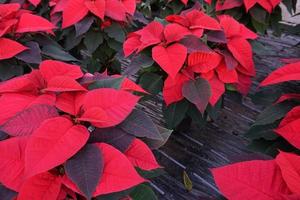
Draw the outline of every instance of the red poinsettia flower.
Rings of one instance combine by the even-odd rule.
[[[280,152],[276,159],[264,161],[262,160],[247,161],[213,169],[212,171],[216,183],[222,193],[226,198],[234,200],[245,199],[274,199],[283,200],[288,199],[295,200],[300,198],[300,188],[298,183],[300,180],[300,170],[299,166],[300,160],[300,156],[290,153]]]
[[[252,48],[250,44],[247,40],[248,39],[253,39],[257,38],[257,35],[253,32],[248,29],[242,24],[241,24],[235,20],[235,19],[230,16],[226,15],[221,15],[223,16],[219,16],[220,24],[224,31],[227,41],[227,47],[234,57],[240,64],[243,69],[244,67],[243,71],[247,72],[251,75],[255,75],[255,71],[254,67],[253,58]]]
[[[103,20],[105,16],[117,21],[126,21],[127,14],[132,15],[134,14],[136,6],[136,0],[73,0],[67,2],[63,9],[63,22],[62,27],[65,28],[75,24],[81,20],[86,16],[87,16],[89,12],[93,14]],[[73,14],[76,13],[76,15]]]
[[[231,9],[237,7],[241,7],[239,6],[245,5],[246,10],[247,12],[253,7],[256,5],[260,5],[262,7],[267,11],[270,13],[272,13],[272,12],[277,5],[282,1],[280,0],[217,0],[216,7],[216,11],[226,10]],[[211,0],[204,0],[208,3],[211,4]]]
[[[41,62],[38,70],[34,70],[26,75],[6,81],[0,84],[0,103],[1,107],[0,126],[1,134],[7,134],[7,139],[0,141],[0,183],[7,188],[16,192],[18,200],[38,199],[53,200],[61,200],[69,196],[76,200],[77,193],[89,199],[97,196],[126,190],[147,181],[139,175],[135,168],[139,168],[143,170],[153,170],[160,167],[148,146],[143,142],[135,137],[135,133],[130,124],[135,120],[137,115],[146,119],[146,121],[150,119],[138,112],[134,115],[134,108],[140,97],[133,95],[131,91],[146,92],[133,82],[119,76],[110,77],[106,74],[83,74],[79,66],[51,60]],[[121,81],[119,89],[110,88],[106,85],[109,79]],[[154,133],[147,131],[151,136],[144,135],[140,137],[153,137],[159,133],[153,123]],[[104,138],[100,131],[109,132]],[[93,128],[99,131],[92,131]],[[117,147],[122,146],[122,150]]]
[[[170,15],[166,17],[166,20],[171,23],[176,23],[186,28],[194,35],[198,37],[202,37],[203,35],[204,30],[221,30],[221,28],[219,22],[215,19],[207,15],[202,11],[201,11],[194,9],[188,12],[183,12],[179,15]]]
[[[1,15],[0,22],[0,60],[10,58],[23,51],[28,48],[22,45],[17,42],[7,38],[4,38],[5,35],[13,33],[13,34],[18,33],[20,34],[28,32],[38,32],[40,31],[52,33],[52,30],[56,27],[45,19],[39,16],[31,14],[29,11],[22,10],[20,7],[20,4],[14,3],[8,4],[0,4],[0,17]]]
[[[167,72],[170,76],[175,77],[183,65],[185,61],[187,54],[187,48],[177,42],[185,36],[191,34],[186,28],[181,26],[177,24],[169,24],[164,27],[161,23],[154,21],[147,25],[147,26],[140,30],[130,34],[125,42],[123,47],[125,56],[129,56],[131,54],[135,52],[139,52],[149,46],[156,45],[152,49],[152,58],[160,65],[163,70]]]

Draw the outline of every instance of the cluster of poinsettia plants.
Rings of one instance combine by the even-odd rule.
[[[142,86],[150,89],[157,88],[156,92],[162,88],[163,99],[166,105],[165,114],[169,128],[175,128],[185,116],[189,116],[195,119],[201,118],[208,106],[215,107],[218,102],[221,102],[221,98],[227,88],[238,91],[243,94],[247,94],[252,82],[251,79],[255,74],[255,69],[252,57],[252,48],[248,40],[255,39],[257,35],[238,22],[233,18],[227,15],[220,16],[216,19],[207,15],[202,11],[194,8],[185,11],[178,15],[169,15],[163,20],[154,21],[150,23],[143,28],[129,34],[123,46],[125,57],[131,56],[131,62],[125,71],[130,73],[140,71],[139,81]],[[142,63],[142,69],[138,70],[140,66],[135,66],[137,62]]]
[[[253,199],[300,199],[300,168],[299,170],[300,158],[299,152],[300,146],[300,108],[299,103],[300,97],[299,88],[294,93],[288,92],[280,95],[272,105],[262,112],[255,123],[247,134],[253,141],[252,147],[256,147],[257,150],[275,157],[274,159],[248,161],[234,164],[212,170],[216,183],[223,194],[229,199],[243,199],[251,197]],[[298,58],[291,60],[284,60],[291,63],[287,64],[271,73],[265,80],[261,82],[260,86],[263,87],[281,83],[288,81],[299,81],[300,62]],[[264,95],[267,95],[265,90]]]
[[[0,83],[0,105],[1,109],[0,122],[0,168],[1,198],[22,200],[37,199],[61,200],[70,199],[87,199],[121,193],[119,198],[126,197],[130,199],[131,195],[149,190],[148,196],[154,195],[147,186],[148,180],[144,177],[147,171],[152,171],[160,168],[149,147],[142,139],[147,138],[149,144],[153,143],[157,146],[162,140],[159,130],[145,113],[134,109],[140,97],[133,93],[143,94],[147,92],[128,79],[118,75],[96,74],[83,73],[79,66],[52,60],[46,60],[40,63],[39,70],[32,69],[31,73]]]
[[[296,11],[297,0],[205,0],[201,1],[187,0],[155,0],[157,1],[149,0],[143,0],[138,9],[146,15],[149,13],[156,16],[164,17],[171,14],[176,14],[183,10],[187,8],[194,7],[202,8],[207,13],[215,16],[219,15],[226,14],[230,15],[235,18],[242,23],[243,23],[249,28],[264,35],[270,27],[277,35],[281,32],[279,23],[282,19],[282,8],[279,6],[281,2],[293,16]]]
[[[121,1],[117,0],[78,0],[74,1],[62,0],[40,1],[21,1],[6,1],[0,4],[0,37],[1,41],[0,64],[10,73],[5,76],[0,76],[3,81],[14,76],[20,75],[25,71],[29,71],[31,67],[36,67],[44,59],[55,59],[65,61],[80,62],[82,67],[86,70],[92,73],[106,69],[115,72],[120,72],[120,63],[115,57],[118,52],[122,49],[122,43],[125,38],[126,28],[131,26],[135,20],[133,16],[136,8],[136,0]],[[13,68],[18,70],[11,70]]]

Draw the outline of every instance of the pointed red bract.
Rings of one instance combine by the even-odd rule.
[[[89,112],[89,117],[92,118],[92,113],[91,109],[96,110],[103,110],[106,115],[104,117],[98,113],[94,112],[95,114],[93,118],[94,119],[92,124],[97,127],[102,128],[107,127],[114,126],[121,123],[131,112],[140,98],[128,92],[124,91],[119,91],[114,89],[106,88],[102,89],[98,89],[88,92],[85,96],[83,103],[83,108],[82,106],[84,112]],[[105,119],[105,121],[102,120]]]
[[[50,31],[54,29],[55,27],[52,23],[45,19],[39,16],[27,13],[25,13],[21,15],[16,31],[18,33],[33,32],[46,31]]]
[[[299,186],[300,178],[300,156],[294,154],[282,152],[280,152],[278,156],[276,158],[276,162],[280,168],[283,178],[291,191],[296,194],[300,194],[300,184]]]
[[[65,92],[67,93],[62,93],[57,96],[56,105],[56,107],[62,111],[72,115],[75,116],[79,113],[83,98],[85,93],[79,92]]]
[[[212,172],[216,183],[223,195],[227,198],[231,200],[251,199],[262,200],[278,200],[289,199],[283,197],[291,194],[290,190],[285,183],[281,173],[280,169],[273,160],[267,161],[261,161],[257,160],[255,161],[250,161],[238,163],[219,168],[213,169]]]
[[[72,122],[68,119],[63,117],[57,117],[44,121],[42,125],[33,133],[28,142],[25,153],[25,171],[27,178],[35,175],[49,170],[63,163],[68,159],[74,155],[85,145],[87,141],[89,136],[89,132],[84,126],[78,125],[74,126]]]
[[[103,172],[102,177],[93,195],[94,197],[100,195],[112,193],[126,190],[133,187],[146,181],[146,180],[141,177],[136,171],[133,166],[124,154],[123,154],[113,147],[107,144],[103,143],[96,144],[101,151],[104,159],[104,168]],[[66,176],[63,182],[66,186],[79,193],[79,191],[74,183],[72,183]]]
[[[25,95],[20,94],[16,94],[12,93],[14,94],[5,94],[0,97],[0,108],[1,112],[0,119],[0,125],[2,125],[9,119],[14,116],[19,112],[23,110],[31,104],[36,98],[35,96],[29,95],[23,94]]]
[[[95,15],[99,17],[100,19],[104,20],[105,8],[106,5],[105,0],[85,0],[84,5],[85,3],[85,5],[89,10],[91,12]]]
[[[42,0],[28,0],[29,2],[35,6],[39,5],[41,1]]]
[[[228,49],[230,50],[234,57],[241,65],[247,69],[252,69],[254,65],[253,60],[252,48],[248,41],[245,40],[240,38],[236,38],[229,40],[227,46],[228,44]]]
[[[165,41],[166,39],[167,44],[170,43],[175,42],[180,40],[187,35],[191,34],[189,30],[186,28],[180,25],[173,23],[165,26],[164,31]]]
[[[208,80],[210,85],[211,91],[211,96],[209,100],[209,103],[213,106],[214,106],[225,92],[225,86],[223,82],[219,80],[215,75],[213,78]]]
[[[85,0],[69,0],[66,5],[63,11],[63,19],[62,28],[66,28],[70,26],[75,24],[81,20],[87,15],[89,11],[87,7],[84,4]],[[75,13],[77,14],[74,14]]]
[[[25,181],[20,190],[17,199],[20,200],[56,200],[60,192],[62,181],[60,177],[54,175],[49,172],[45,172],[45,173],[40,174],[33,177]]]
[[[167,106],[175,102],[177,102],[183,99],[182,88],[185,82],[189,80],[189,78],[181,73],[178,73],[174,79],[172,77],[168,76],[164,83],[163,91],[163,95],[164,101],[165,101]]]
[[[133,140],[133,141],[128,149],[129,150],[126,150],[125,154],[130,161],[133,165],[134,166],[144,170],[153,170],[159,168],[160,168],[160,166],[157,162],[152,152],[149,148],[145,143],[138,139]]]
[[[0,83],[0,93],[2,94],[6,93],[21,92],[26,92],[35,94],[38,92],[36,86],[32,80],[30,80],[29,75],[25,75],[23,76],[14,78],[4,82]]]
[[[27,48],[19,43],[9,39],[5,38],[0,38],[0,60],[12,58],[14,56],[26,50]]]
[[[71,78],[67,76],[57,76],[49,80],[47,86],[43,91],[58,92],[70,92],[81,91],[85,91],[87,90],[78,83],[78,82]]]
[[[187,55],[187,48],[180,44],[176,43],[167,47],[159,46],[154,47],[152,50],[152,56],[153,58],[167,74],[174,78],[183,66],[184,63]]]
[[[41,62],[40,66],[39,66],[41,74],[46,81],[50,81],[53,78],[57,76],[65,76],[74,79],[74,80],[82,77],[83,75],[82,70],[81,72],[80,66],[76,65],[68,64],[60,61],[50,60],[46,60],[42,62]]]
[[[25,163],[24,165],[25,154],[24,154],[27,142],[27,138],[23,137],[18,137],[14,138],[11,138],[0,142],[0,171],[1,169],[0,178],[0,182],[6,187],[10,189],[18,192],[25,179],[24,178],[24,173]]]
[[[300,128],[300,118],[297,119],[291,122],[284,125],[285,126],[280,126],[279,128],[275,129],[275,132],[284,138],[291,144],[297,148],[300,149],[300,136],[299,132]]]
[[[289,124],[290,123],[298,119],[300,119],[300,106],[297,106],[295,107],[287,113],[283,120],[281,120],[281,121],[278,127],[279,127],[279,128]]]
[[[104,0],[106,1],[105,8],[105,15],[117,21],[126,21],[126,10],[123,4],[120,0]]]
[[[265,80],[261,82],[260,86],[264,86],[276,84],[288,81],[291,81],[300,80],[300,62],[298,62],[294,63],[288,64],[272,72]]]
[[[212,70],[218,66],[222,59],[221,55],[212,51],[213,52],[199,52],[191,53],[188,58],[188,66],[191,67],[194,72],[201,73],[206,73]]]

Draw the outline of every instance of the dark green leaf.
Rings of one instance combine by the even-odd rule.
[[[113,23],[112,25],[104,29],[104,30],[108,35],[110,37],[121,43],[124,42],[125,38],[125,34],[121,26],[117,23]]]
[[[120,128],[128,133],[138,137],[144,137],[156,140],[162,140],[162,138],[156,126],[152,120],[145,112],[138,110],[134,110],[126,119],[126,120],[122,122],[119,126]]]
[[[84,39],[84,43],[90,53],[93,53],[99,46],[99,45],[103,43],[103,36],[101,32],[93,31],[95,30],[91,30],[89,31],[88,31]]]
[[[160,126],[157,127],[159,131],[162,138],[161,140],[156,140],[145,138],[144,141],[151,149],[158,149],[166,143],[171,135],[173,131],[174,130],[170,130]]]
[[[186,101],[179,101],[181,102],[174,103],[170,105],[166,108],[163,111],[164,117],[166,121],[167,127],[167,128],[171,129],[175,129],[185,117],[189,107],[189,103]]]
[[[163,81],[162,76],[161,76],[157,74],[153,73],[149,72],[151,73],[144,73],[141,78],[140,77],[139,83],[144,89],[152,94],[158,94],[161,90],[162,92]]]
[[[65,61],[76,61],[78,60],[67,52],[60,48],[56,46],[51,45],[47,45],[42,48],[42,52],[43,54],[51,57],[58,60]]]
[[[130,197],[134,200],[157,200],[157,198],[155,194],[150,187],[145,184],[142,184],[138,186],[130,193]]]
[[[90,89],[88,90],[91,90],[101,88],[109,88],[120,89],[121,85],[123,82],[125,78],[126,77],[118,77],[116,78],[108,78],[100,80],[95,81],[94,83],[90,84],[88,88]]]
[[[254,124],[255,126],[260,125],[264,125],[272,123],[284,117],[288,111],[289,112],[293,107],[293,104],[290,104],[286,102],[280,104],[276,104],[267,108],[259,114],[255,123]]]

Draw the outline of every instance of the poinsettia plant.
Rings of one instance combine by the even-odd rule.
[[[221,14],[228,14],[234,17],[239,21],[244,23],[248,27],[262,34],[265,34],[267,30],[271,28],[274,34],[281,34],[280,23],[282,20],[282,7],[278,6],[282,3],[292,15],[295,14],[296,10],[297,0],[236,0],[205,0],[209,5],[207,6],[207,10],[214,13],[218,15]]]
[[[281,32],[280,23],[282,19],[282,7],[278,6],[282,3],[292,15],[295,15],[296,10],[297,0],[204,0],[200,1],[186,0],[158,0],[156,1],[144,0],[139,5],[138,9],[148,17],[157,16],[164,18],[166,16],[172,14],[177,14],[184,10],[188,8],[188,9],[193,7],[200,8],[206,13],[212,16],[224,15],[224,14],[232,16],[240,22],[244,24],[249,28],[264,35],[268,29],[272,29],[274,34],[280,34]]]
[[[253,100],[259,103],[262,96],[265,96],[265,103],[267,107],[258,117],[258,118],[251,128],[246,134],[252,141],[251,148],[271,155],[275,155],[278,153],[278,149],[287,150],[294,150],[294,148],[300,149],[299,139],[297,139],[299,122],[299,102],[300,98],[299,89],[297,86],[289,85],[281,89],[270,86],[288,81],[300,81],[298,74],[299,74],[300,62],[295,59],[292,60],[283,60],[291,63],[284,65],[273,72],[260,84],[263,89],[252,97]]]
[[[257,160],[241,162],[218,168],[212,170],[216,183],[223,195],[230,200],[249,199],[259,199],[263,200],[267,199],[286,200],[296,200],[300,198],[300,189],[299,185],[300,177],[300,170],[299,168],[300,156],[294,153],[280,152],[274,160],[270,159],[266,160]]]
[[[53,30],[56,28],[51,22],[29,10],[23,9],[20,4],[16,3],[8,3],[6,4],[0,4],[0,50],[0,58],[1,72],[0,79],[5,80],[13,76],[22,74],[23,69],[24,70],[23,66],[27,67],[24,63],[37,63],[41,61],[41,57],[39,49],[39,44],[32,39],[33,36],[41,33],[48,34],[53,34]],[[23,63],[25,65],[19,64],[19,63]]]
[[[61,0],[53,2],[50,17],[63,29],[55,34],[57,34],[56,40],[75,58],[80,61],[86,70],[92,73],[106,69],[114,73],[120,73],[121,65],[116,56],[118,52],[122,49],[122,43],[124,42],[126,30],[132,26],[134,20],[133,16],[136,8],[136,0],[80,0],[72,1]]]
[[[0,83],[0,105],[1,109],[0,122],[0,161],[0,170],[1,195],[11,195],[11,199],[25,200],[32,199],[62,200],[69,199],[85,199],[120,194],[120,198],[133,195],[141,190],[154,198],[154,194],[147,185],[149,181],[145,177],[148,171],[159,170],[160,166],[146,143],[141,140],[148,138],[146,142],[157,147],[164,141],[157,127],[144,112],[134,109],[141,96],[132,93],[143,94],[147,92],[125,77],[102,74],[95,74],[83,73],[79,66],[52,60],[45,60],[39,65],[39,69],[32,69],[31,73]]]
[[[295,93],[284,93],[279,96],[274,103],[261,113],[258,119],[247,134],[252,140],[251,147],[262,152],[270,155],[276,157],[275,159],[247,161],[218,168],[212,170],[216,183],[222,193],[229,199],[243,199],[251,197],[251,199],[300,199],[300,189],[299,185],[300,177],[300,171],[299,167],[300,157],[299,153],[300,145],[299,133],[300,129],[300,108],[299,104],[300,96],[296,86]],[[261,82],[260,86],[264,87],[289,81],[300,81],[299,75],[300,65],[299,59],[288,59],[284,62],[292,62],[279,68],[270,74],[266,79]],[[273,95],[267,91],[266,91],[255,97],[258,98],[264,94],[266,101],[276,98],[277,95]]]
[[[140,84],[154,94],[159,93],[162,89],[163,98],[166,105],[164,112],[166,119],[169,128],[175,128],[187,115],[202,124],[207,114],[206,110],[208,106],[213,107],[221,103],[221,97],[225,91],[226,86],[232,90],[237,90],[243,94],[247,94],[251,84],[251,77],[255,75],[255,70],[252,58],[252,48],[248,40],[257,38],[256,34],[251,31],[228,15],[219,16],[217,20],[196,9],[192,9],[181,13],[180,15],[170,15],[161,21],[154,21],[150,23],[143,28],[129,34],[123,46],[125,57],[131,56],[131,62],[124,73],[128,74],[139,71],[139,80]],[[141,69],[136,63],[143,63]]]

